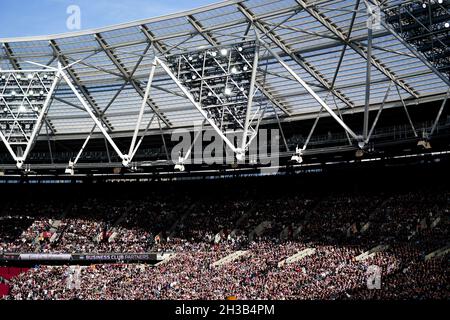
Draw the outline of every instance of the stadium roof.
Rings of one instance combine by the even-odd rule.
[[[269,0],[223,1],[222,2],[185,12],[98,29],[51,36],[1,39],[0,68],[4,70],[19,69],[36,69],[26,61],[53,66],[59,61],[65,66],[78,60],[82,60],[68,69],[70,77],[89,104],[100,113],[107,109],[102,120],[112,135],[126,135],[133,131],[138,115],[143,93],[154,56],[184,52],[198,48],[233,44],[253,35],[253,27],[260,32],[264,41],[270,45],[296,73],[310,85],[321,98],[344,113],[362,111],[365,104],[366,80],[367,12],[363,1],[345,0],[335,1]],[[381,103],[391,80],[397,85],[403,99],[408,102],[431,101],[441,99],[448,89],[447,83],[418,58],[383,25],[373,32],[371,95],[370,103],[374,108]],[[273,104],[281,122],[313,117],[320,111],[320,106],[271,55],[261,51],[260,64],[261,73],[257,80],[265,98]],[[202,122],[201,116],[163,72],[156,72],[151,97],[152,107],[145,110],[143,127],[156,111],[159,115],[164,130],[192,126],[193,122]],[[93,122],[87,113],[80,109],[74,94],[63,83],[57,90],[47,118],[52,133],[57,137],[84,137],[91,131]],[[391,90],[386,106],[400,106],[401,101],[396,90]],[[265,113],[264,121],[276,120],[274,111]],[[386,7],[403,1],[385,1]],[[160,130],[156,120],[150,129]]]

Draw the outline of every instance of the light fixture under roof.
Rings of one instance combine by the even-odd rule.
[[[27,111],[25,106],[22,104],[21,104],[18,109],[19,112],[22,113],[26,112]]]
[[[218,47],[205,47],[195,51],[191,51],[184,53],[167,55],[166,57],[169,68],[184,86],[192,93],[195,100],[207,113],[208,117],[212,119],[225,130],[231,129],[240,128],[246,114],[245,109],[248,103],[248,88],[251,81],[251,76],[250,72],[243,72],[242,68],[247,65],[246,70],[253,70],[249,61],[254,60],[254,56],[257,51],[254,41],[250,41],[228,46],[222,45]],[[193,57],[193,62],[189,63],[189,57]],[[223,112],[225,107],[229,112]],[[245,57],[240,52],[245,53]]]

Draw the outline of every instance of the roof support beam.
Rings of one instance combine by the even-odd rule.
[[[123,154],[104,127],[96,115],[95,115],[90,107],[83,98],[74,85],[71,81],[71,79],[67,76],[65,72],[61,72],[62,77],[71,90],[75,95],[81,104],[82,104],[86,111],[94,122],[97,127],[102,133],[104,137],[110,144],[116,152],[118,156],[122,159],[124,167],[129,165],[129,159],[128,155]]]
[[[340,125],[344,128],[344,130],[348,132],[352,138],[358,141],[361,141],[361,137],[360,137],[353,132],[351,128],[349,128],[345,122],[335,113],[333,109],[328,106],[327,103],[322,100],[307,84],[303,79],[299,76],[281,59],[276,52],[272,49],[264,42],[260,40],[261,45],[271,52],[278,61],[296,80],[321,106],[321,109],[325,109],[338,123]]]
[[[370,56],[365,52],[364,47],[348,40],[348,36],[334,24],[330,20],[330,19],[318,11],[314,8],[307,5],[305,1],[301,0],[295,0],[300,5],[313,17],[325,27],[339,37],[343,43],[345,43],[353,49],[357,53],[365,59],[370,60],[371,64],[392,81],[397,85],[414,97],[418,98],[419,96],[415,90],[405,83],[400,79],[390,70],[380,62],[371,55]]]
[[[365,106],[363,125],[363,136],[365,141],[368,137],[369,123],[369,111],[370,103],[371,83],[372,65],[370,59],[367,59],[366,75]],[[372,35],[372,23],[371,21],[372,17],[370,13],[368,17],[369,21],[369,25],[367,30],[368,32],[368,37],[367,56],[372,58],[372,44],[373,40]]]
[[[365,141],[367,143],[369,143],[371,137],[375,129],[380,117],[387,100],[391,90],[392,85],[392,81],[391,81],[384,97],[382,104],[381,104],[374,121],[371,128]]]
[[[242,154],[242,150],[235,147],[233,143],[228,138],[217,126],[213,119],[210,118],[206,112],[201,106],[195,99],[187,88],[183,86],[170,69],[167,65],[157,57],[155,57],[156,63],[161,66],[164,70],[172,79],[176,84],[183,92],[190,101],[193,104],[203,117],[223,140],[231,150],[237,154]]]
[[[356,18],[360,3],[360,0],[356,0],[355,9],[354,13],[352,15],[351,21],[349,27],[349,29],[346,40],[347,40],[342,49],[341,53],[336,69],[333,79],[331,84],[334,89],[335,85],[343,60],[348,47],[348,43],[350,40]]]
[[[11,64],[13,68],[13,69],[17,70],[21,70],[21,68],[16,58],[15,58],[13,53],[8,43],[5,43],[3,44],[6,55]]]
[[[168,51],[168,48],[163,44],[159,41],[155,39],[155,37],[149,29],[144,25],[143,24],[140,28],[140,29],[146,37],[148,41],[153,44],[154,48],[160,53],[163,53]]]
[[[22,70],[22,69],[18,61],[14,56],[14,53],[8,43],[4,43],[3,45],[5,50],[5,52],[11,64],[15,70]],[[49,119],[45,118],[44,119],[44,120],[46,123],[48,129],[50,129],[52,135],[55,135],[56,131],[55,127],[54,126]]]
[[[396,33],[394,29],[389,26],[386,22],[382,21],[382,26],[386,29],[398,40],[407,48],[409,49],[409,51],[423,63],[436,75],[445,83],[450,87],[450,79],[447,77],[436,68],[423,54],[418,51],[411,45],[407,42],[399,35]]]
[[[431,137],[434,133],[439,123],[440,118],[445,107],[447,103],[448,99],[450,95],[450,89],[449,89],[445,98],[443,101],[441,106],[439,110],[432,128],[427,138]]]
[[[291,112],[278,100],[274,97],[273,93],[264,86],[264,84],[257,80],[255,83],[257,87],[265,97],[266,96],[274,105],[281,110],[288,116],[290,116]],[[220,42],[216,39],[209,33],[204,30],[202,25],[192,16],[187,17],[189,23],[198,31],[200,35],[201,35],[212,45],[216,47],[220,46]],[[251,25],[249,22],[249,27],[246,32],[247,35]]]
[[[132,79],[130,74],[127,69],[123,66],[115,54],[113,50],[109,48],[104,38],[100,34],[96,34],[95,37],[97,41],[112,62],[121,73],[127,80],[128,78],[130,83],[139,95],[143,98],[145,98],[145,93],[140,84],[134,79]],[[157,116],[170,128],[172,125],[168,120],[159,110],[155,103],[149,98],[146,102]]]
[[[286,54],[291,58],[314,78],[326,89],[347,105],[348,107],[353,108],[354,106],[353,102],[343,94],[339,91],[331,87],[331,85],[326,78],[317,71],[313,65],[303,59],[300,55],[293,52],[277,35],[274,31],[268,29],[264,24],[257,20],[256,16],[243,4],[239,2],[238,8],[241,12],[249,21],[275,44]]]
[[[107,128],[109,131],[113,131],[114,129],[109,122],[104,116],[100,116],[102,112],[98,106],[94,99],[90,94],[86,87],[81,83],[81,81],[74,70],[69,66],[70,64],[66,57],[62,53],[62,52],[57,44],[54,40],[50,40],[50,45],[58,59],[65,69],[65,70],[79,90],[87,102],[91,107],[96,115],[99,117],[102,122]]]

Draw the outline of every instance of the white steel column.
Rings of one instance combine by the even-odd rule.
[[[38,135],[50,104],[53,94],[57,86],[61,79],[62,70],[60,65],[58,65],[58,69],[54,68],[48,68],[48,70],[20,70],[2,71],[3,73],[8,72],[14,73],[18,72],[23,73],[34,73],[38,72],[55,73],[55,77],[50,88],[47,93],[46,98],[42,107],[34,124],[34,127],[29,138],[22,129],[22,133],[27,141],[25,150],[19,158],[16,153],[12,148],[8,138],[6,138],[0,130],[0,138],[4,144],[10,154],[16,163],[17,168],[21,169],[29,154],[33,146]],[[20,89],[24,95],[28,94],[21,88]],[[17,118],[15,120],[20,127]],[[20,88],[20,84],[18,83],[18,84]],[[31,104],[29,105],[33,108]]]
[[[143,116],[145,107],[147,105],[147,101],[149,97],[150,92],[153,80],[156,67],[156,63],[157,62],[153,61],[148,81],[144,95],[142,104],[140,110],[137,123],[135,129],[131,144],[129,150],[129,154],[130,156],[133,152],[136,142]]]
[[[101,123],[96,117],[90,108],[84,100],[76,89],[71,81],[68,77],[64,72],[61,72],[62,76],[72,91],[88,113],[102,133],[107,140],[122,160],[122,164],[127,167],[130,161],[128,155],[124,155],[114,142],[111,137],[102,125]]]
[[[271,47],[262,40],[259,40],[260,42],[273,56],[295,79],[296,81],[300,83],[317,102],[337,121],[355,140],[360,141],[362,140],[362,137],[356,135],[334,111],[317,95],[311,87],[292,70],[281,58]]]
[[[207,113],[203,109],[195,100],[191,93],[183,86],[167,65],[157,57],[155,57],[157,64],[159,64],[170,77],[182,91],[185,95],[201,114],[204,118],[212,127],[234,153],[241,154],[242,152],[241,148],[236,148],[234,145],[225,135],[218,127],[212,119],[208,117]]]
[[[247,137],[250,124],[250,119],[253,101],[254,96],[256,92],[256,80],[257,72],[259,61],[259,44],[257,44],[255,48],[255,53],[252,68],[252,74],[250,84],[250,88],[248,97],[246,115],[243,135],[242,139],[241,152],[238,156],[238,160],[242,160],[245,158],[245,154],[247,146]]]

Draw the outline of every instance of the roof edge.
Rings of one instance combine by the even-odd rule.
[[[226,0],[192,9],[146,19],[137,20],[129,22],[103,27],[97,28],[57,34],[47,35],[18,37],[4,38],[0,38],[0,43],[13,43],[35,41],[45,41],[56,40],[66,38],[82,36],[111,31],[118,30],[150,23],[153,23],[177,18],[200,13],[244,2],[246,0]]]

